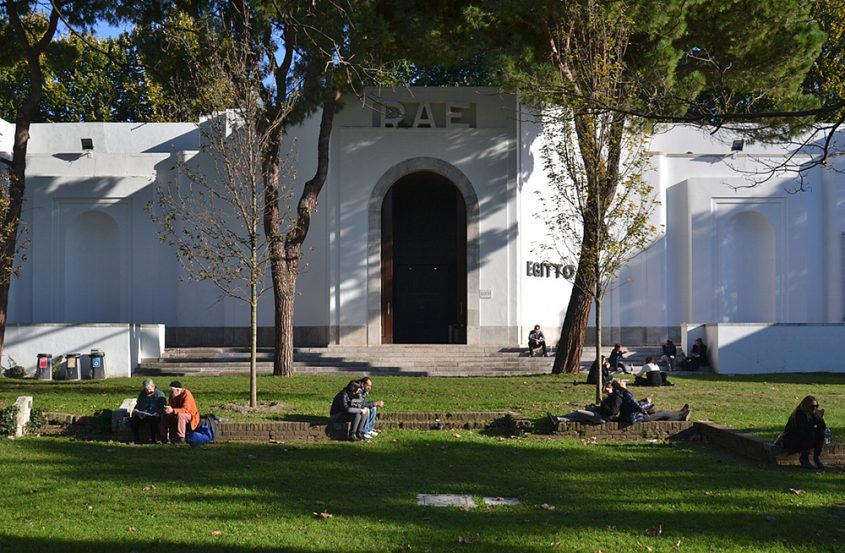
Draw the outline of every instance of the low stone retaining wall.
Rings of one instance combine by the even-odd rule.
[[[788,453],[770,441],[751,434],[740,432],[715,423],[702,421],[696,423],[696,431],[702,442],[711,447],[722,451],[766,464],[787,465],[799,465],[799,455]],[[833,443],[824,446],[821,457],[823,462],[829,466],[845,467],[845,443]]]
[[[628,424],[617,422],[599,424],[559,422],[553,431],[556,436],[583,439],[631,441],[656,439],[661,440],[687,440],[692,438],[695,433],[694,427],[695,423],[688,421],[656,421],[633,424]]]
[[[597,441],[682,440],[695,440],[715,449],[767,465],[798,465],[798,455],[787,453],[770,441],[751,434],[737,431],[709,421],[657,421],[648,423],[627,424],[616,422],[601,424],[575,423],[558,423],[553,429],[552,436]],[[513,434],[521,430],[534,431],[534,423],[510,412],[404,413],[381,413],[377,427],[381,430],[490,430],[506,434]],[[315,417],[312,421],[220,422],[220,442],[272,442],[295,441],[314,442],[332,439],[328,419]],[[110,427],[117,419],[107,412],[100,416],[82,417],[59,413],[44,413],[49,423],[40,433],[72,435],[80,438],[130,440],[131,436],[125,423]],[[830,467],[845,467],[845,443],[833,443],[825,446],[821,459]]]

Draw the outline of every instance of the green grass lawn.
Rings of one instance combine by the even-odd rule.
[[[217,444],[199,449],[80,442],[64,438],[27,438],[0,444],[0,469],[4,475],[0,504],[0,552],[145,553],[173,551],[184,553],[275,551],[305,552],[488,551],[681,551],[840,552],[845,546],[845,472],[810,473],[794,469],[763,468],[727,459],[691,445],[635,444],[588,445],[538,437],[504,440],[472,433],[387,432],[372,442],[270,445]],[[521,506],[471,509],[417,507],[417,493],[452,493],[519,498]],[[322,520],[313,514],[326,512],[333,516]]]
[[[825,409],[828,423],[834,430],[845,427],[845,374],[825,374],[779,374],[729,377],[718,375],[672,376],[675,386],[660,388],[630,388],[639,396],[652,395],[660,409],[677,409],[689,401],[693,408],[693,419],[706,419],[773,438],[783,427],[789,413],[806,394],[816,395]],[[573,386],[574,377],[546,375],[531,377],[491,378],[448,378],[376,377],[372,398],[386,400],[386,410],[435,412],[489,410],[514,410],[528,417],[543,417],[548,410],[560,414],[590,402],[594,393],[592,387],[584,384]],[[298,376],[291,378],[267,377],[258,378],[259,402],[277,404],[265,413],[252,414],[228,410],[220,406],[234,403],[244,405],[248,399],[248,379],[244,377],[197,377],[180,379],[195,395],[201,411],[216,413],[234,420],[267,419],[281,420],[301,416],[326,416],[332,397],[349,379],[341,376]],[[0,379],[0,406],[11,403],[20,395],[34,395],[34,407],[88,416],[99,410],[116,408],[125,397],[136,397],[142,378],[123,379],[101,381],[64,382]],[[162,378],[158,383],[164,390],[171,379]],[[582,382],[586,377],[580,374],[577,379]]]
[[[149,553],[352,552],[449,551],[578,552],[839,552],[845,550],[845,471],[819,473],[793,468],[764,467],[715,454],[696,444],[613,443],[594,445],[537,435],[505,440],[473,432],[387,431],[370,443],[268,444],[216,444],[198,449],[88,442],[67,438],[33,437],[0,441],[0,553]],[[677,378],[673,388],[647,389],[660,405],[675,409],[688,400],[694,407],[694,416],[765,434],[776,433],[800,398],[812,392],[824,405],[836,439],[845,421],[845,375],[814,374],[743,377],[704,376]],[[572,384],[572,377],[543,376],[524,378],[376,378],[374,394],[395,411],[517,410],[530,417],[542,417],[546,410],[561,412],[590,401],[591,387]],[[34,395],[36,407],[85,415],[117,406],[122,398],[135,395],[141,378],[77,383],[0,380],[0,400],[7,404],[20,395]],[[325,415],[331,397],[347,380],[339,377],[265,378],[259,380],[259,399],[276,403],[272,418]],[[217,411],[221,404],[246,402],[246,377],[183,379],[196,395],[202,411]],[[519,498],[521,505],[468,510],[416,506],[418,493],[450,493]]]

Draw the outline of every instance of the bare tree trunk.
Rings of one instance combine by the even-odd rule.
[[[293,327],[295,291],[296,279],[296,275],[289,275],[290,283],[286,286],[281,298],[281,336],[285,337],[277,351],[274,361],[278,361],[283,376],[291,376],[294,374],[293,343]],[[274,365],[274,374],[277,374],[275,370]]]
[[[258,284],[253,277],[251,285],[250,322],[250,407],[257,407],[257,318],[258,296],[257,290]],[[253,249],[253,262],[257,264],[255,252]]]
[[[9,167],[9,180],[8,199],[2,198],[7,203],[0,231],[0,294],[0,362],[2,360],[7,318],[9,291],[13,274],[18,234],[26,184],[26,159],[30,125],[37,115],[42,96],[43,84],[40,58],[52,40],[56,30],[59,17],[58,11],[54,7],[50,14],[47,28],[36,44],[29,43],[29,37],[19,16],[17,4],[11,0],[5,0],[5,8],[15,35],[26,55],[30,82],[29,95],[19,110],[16,117],[12,161],[3,160]]]
[[[314,176],[305,184],[297,206],[297,218],[284,238],[284,245],[277,239],[278,225],[274,227],[267,234],[270,241],[271,261],[276,311],[275,331],[276,349],[273,374],[279,376],[289,376],[293,374],[293,324],[295,288],[302,248],[310,226],[311,219],[318,205],[318,197],[327,177],[329,161],[330,140],[335,111],[342,94],[337,91],[330,94],[323,105],[318,143],[317,167]],[[276,199],[274,211],[278,211],[278,203]],[[265,216],[265,231],[269,222]]]

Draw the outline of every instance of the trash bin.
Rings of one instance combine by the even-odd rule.
[[[103,379],[106,377],[105,352],[98,350],[92,349],[89,355],[90,359],[91,374],[90,378],[95,379]]]
[[[68,353],[66,357],[64,365],[64,379],[69,380],[81,380],[80,360],[81,354],[77,353]]]
[[[52,354],[37,353],[36,375],[36,379],[41,380],[52,380]]]

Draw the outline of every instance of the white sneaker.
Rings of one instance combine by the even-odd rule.
[[[365,433],[362,435],[365,440],[371,440],[373,437],[374,436],[370,433]]]
[[[379,432],[374,430],[372,431],[370,431],[369,434],[374,437],[379,435]]]

